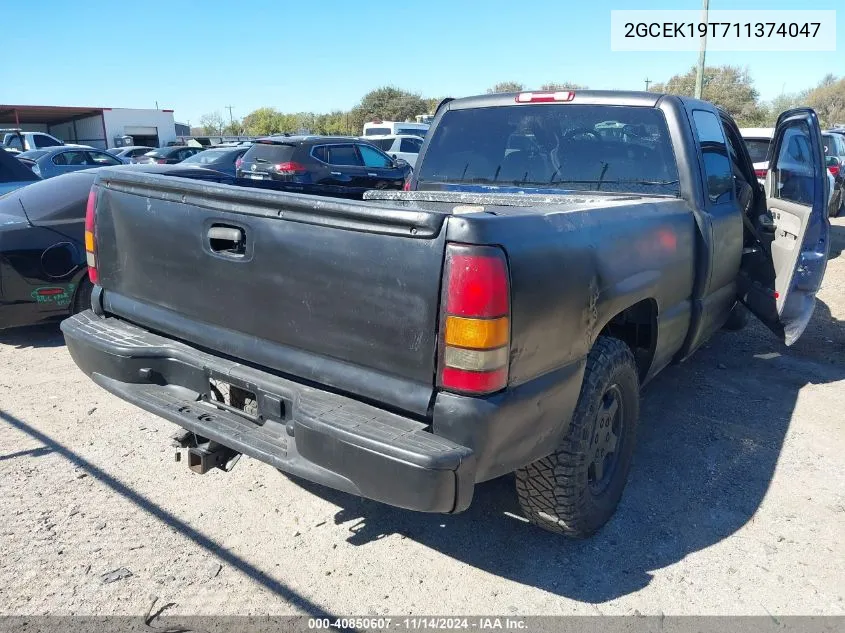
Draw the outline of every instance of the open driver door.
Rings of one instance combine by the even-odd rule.
[[[828,258],[830,225],[827,210],[829,184],[818,118],[812,109],[800,108],[784,112],[779,117],[769,153],[769,167],[765,180],[765,208],[757,206],[757,218],[750,218],[754,233],[753,240],[746,242],[738,282],[739,300],[789,346],[803,333],[814,311],[816,296],[822,282]]]

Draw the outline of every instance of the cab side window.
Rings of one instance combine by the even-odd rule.
[[[785,131],[779,151],[775,169],[775,187],[772,195],[776,198],[803,205],[812,206],[814,202],[814,167],[811,149],[810,131],[805,121],[798,121],[791,124]]]
[[[725,137],[718,118],[714,113],[702,110],[693,110],[694,127],[701,149],[705,169],[707,196],[714,205],[731,199],[733,176]]]

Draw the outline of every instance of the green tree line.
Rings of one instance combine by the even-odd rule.
[[[365,122],[378,118],[385,120],[412,121],[416,115],[433,113],[442,98],[429,98],[391,86],[384,86],[368,93],[349,111],[336,110],[328,113],[301,112],[285,113],[273,107],[259,108],[240,119],[226,121],[219,111],[203,115],[199,122],[205,134],[246,134],[256,136],[304,131],[315,134],[338,135],[360,135]],[[705,68],[702,97],[724,108],[743,126],[772,126],[781,111],[800,105],[808,105],[816,110],[824,128],[845,122],[845,77],[827,76],[816,86],[802,90],[783,94],[768,102],[762,101],[747,68],[726,65]],[[650,92],[693,96],[696,70],[694,66],[689,71],[670,77],[667,81],[653,84]],[[527,88],[517,81],[502,81],[488,89],[486,93],[517,92]],[[583,85],[564,81],[544,83],[538,89],[548,91],[588,89]]]

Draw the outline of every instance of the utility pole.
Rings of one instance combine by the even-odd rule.
[[[643,81],[645,81],[645,91],[648,92],[650,83],[653,81],[647,78]]]
[[[704,68],[705,64],[706,48],[707,35],[705,30],[705,35],[701,38],[698,65],[696,76],[695,98],[700,99],[702,98]],[[702,9],[702,22],[706,25],[708,24],[709,0],[703,0]]]
[[[234,122],[232,113],[233,107],[234,106],[229,105],[224,107],[229,110],[230,118],[230,125],[233,130],[234,128]]]

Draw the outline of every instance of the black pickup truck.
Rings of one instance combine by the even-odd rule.
[[[191,469],[230,468],[241,452],[298,477],[405,508],[446,514],[467,509],[476,483],[514,472],[520,505],[532,523],[569,536],[588,536],[609,520],[623,492],[634,448],[640,387],[670,363],[684,361],[718,329],[743,325],[743,304],[788,345],[800,336],[812,314],[828,255],[827,183],[819,124],[813,110],[792,110],[779,117],[765,189],[759,185],[736,125],[728,115],[706,102],[660,94],[564,91],[490,95],[445,102],[440,106],[406,192],[374,192],[355,202],[120,171],[102,171],[88,201],[87,240],[93,307],[61,325],[73,360],[101,387],[182,427]]]

